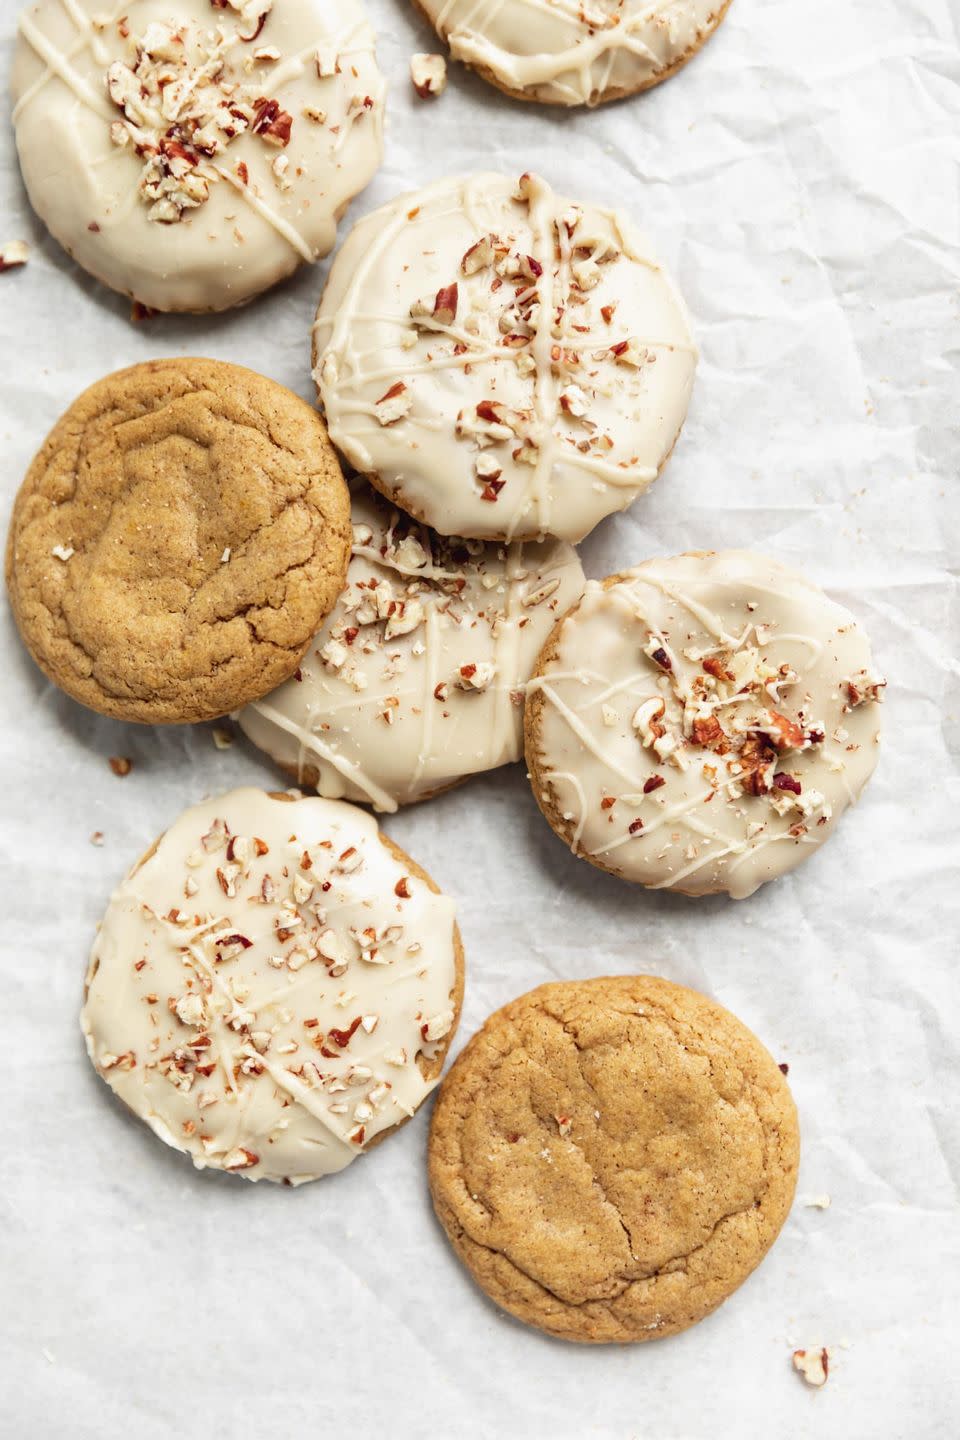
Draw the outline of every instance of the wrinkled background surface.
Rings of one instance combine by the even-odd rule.
[[[470,969],[461,1041],[497,1006],[542,980],[646,969],[707,990],[742,1017],[789,1066],[805,1139],[799,1195],[830,1193],[828,1211],[797,1206],[770,1258],[723,1311],[684,1336],[628,1350],[587,1350],[550,1341],[502,1317],[473,1290],[434,1223],[425,1187],[426,1114],[338,1178],[292,1191],[195,1172],[120,1111],[85,1060],[76,1017],[92,930],[122,872],[177,812],[206,792],[276,777],[244,742],[217,752],[208,728],[153,731],[102,721],[54,691],[27,659],[3,609],[2,828],[5,1106],[1,1206],[3,1435],[106,1437],[285,1435],[578,1437],[945,1437],[956,1432],[958,1216],[957,888],[958,708],[957,298],[958,12],[949,0],[738,0],[697,60],[660,90],[594,114],[541,111],[508,101],[453,66],[448,91],[432,108],[411,98],[407,58],[431,40],[404,0],[369,0],[392,93],[386,164],[351,216],[447,170],[537,168],[570,195],[628,205],[677,276],[704,352],[689,420],[666,474],[632,513],[606,522],[583,547],[588,573],[599,576],[651,555],[689,547],[756,546],[802,567],[860,616],[889,682],[882,761],[870,789],[830,843],[796,873],[741,904],[640,893],[572,859],[540,818],[519,767],[467,785],[385,826],[457,898]],[[105,371],[158,354],[200,353],[247,363],[311,398],[307,331],[324,273],[318,268],[232,316],[130,324],[128,304],[80,275],[28,212],[8,129],[0,137],[0,240],[29,239],[32,264],[0,278],[3,522],[29,458],[67,402]],[[810,1392],[789,1367],[792,1347],[836,1346],[826,1390]],[[0,0],[5,76],[17,2]],[[110,774],[109,754],[134,758],[126,780]]]

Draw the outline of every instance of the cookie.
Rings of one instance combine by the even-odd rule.
[[[787,1218],[794,1191],[800,1149],[796,1113],[784,1076],[758,1039],[727,1010],[696,992],[647,975],[545,984],[495,1012],[463,1051],[442,1086],[430,1129],[429,1176],[436,1212],[458,1256],[493,1302],[525,1322],[564,1339],[592,1343],[646,1341],[677,1332],[703,1319],[732,1294],[762,1260]]]
[[[477,174],[445,180],[398,199],[363,219],[349,236],[332,267],[314,328],[315,377],[332,438],[353,465],[390,499],[443,534],[509,541],[553,535],[576,543],[609,513],[624,509],[653,481],[670,453],[685,417],[697,359],[685,311],[669,278],[624,214],[571,203],[528,174],[516,184],[499,175]]]
[[[133,0],[121,10],[58,0],[36,0],[21,14],[13,72],[14,118],[23,179],[34,209],[75,261],[103,283],[159,311],[218,311],[246,302],[299,267],[328,253],[335,243],[337,221],[354,195],[369,182],[381,161],[384,84],[374,57],[373,34],[359,0],[165,0]]]
[[[695,55],[723,20],[731,0],[656,0],[652,5],[644,0],[591,0],[578,6],[540,5],[531,0],[514,0],[479,8],[468,0],[415,0],[415,4],[450,47],[451,54],[505,93],[517,99],[564,106],[593,106],[647,90],[676,73]]]
[[[349,494],[321,420],[309,406],[277,383],[236,366],[202,358],[150,361],[108,376],[83,393],[54,427],[29,470],[15,501],[5,567],[13,611],[25,643],[42,671],[75,699],[105,715],[148,723],[212,719],[268,692],[288,677],[343,586],[350,547]]]
[[[522,693],[553,624],[582,593],[585,578],[575,550],[562,541],[504,545],[439,537],[358,483],[352,497],[354,543],[347,587],[303,658],[294,678],[239,713],[240,726],[296,781],[317,787],[322,795],[369,803],[382,812],[429,796],[467,777],[516,760],[522,755]]]
[[[452,903],[406,854],[381,835],[369,814],[342,803],[247,789],[233,791],[186,810],[131,872],[112,897],[91,954],[81,1021],[91,1062],[118,1097],[168,1145],[189,1155],[194,1164],[295,1185],[336,1173],[414,1114],[436,1083],[459,1019],[463,985],[463,955]]]
[[[589,582],[581,603],[560,621],[541,655],[525,713],[526,756],[534,793],[549,822],[577,855],[608,871],[646,886],[696,895],[724,892],[740,899],[799,864],[832,834],[841,813],[855,801],[876,765],[882,680],[874,675],[869,644],[852,614],[799,574],[766,557],[743,550],[657,558],[603,582]]]

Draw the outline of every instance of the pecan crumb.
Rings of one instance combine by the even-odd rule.
[[[795,1370],[800,1373],[807,1384],[819,1388],[825,1384],[829,1375],[829,1353],[826,1347],[814,1350],[798,1349],[793,1352],[792,1361]]]
[[[27,263],[29,256],[29,248],[25,241],[11,241],[0,246],[0,273],[12,269],[22,267]]]
[[[417,95],[422,99],[436,98],[445,91],[447,79],[447,67],[443,55],[418,52],[411,56],[410,69],[411,79]]]

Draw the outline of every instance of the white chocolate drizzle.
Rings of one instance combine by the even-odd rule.
[[[607,514],[626,507],[652,482],[672,449],[686,412],[697,357],[683,306],[670,281],[622,215],[565,201],[536,176],[522,176],[518,188],[499,175],[477,175],[441,181],[398,199],[361,221],[345,242],[332,269],[315,325],[316,381],[332,438],[357,469],[373,477],[379,488],[443,534],[492,539],[527,539],[549,534],[577,542]]]
[[[715,29],[727,7],[723,0],[569,0],[422,0],[423,8],[456,59],[490,74],[502,88],[542,101],[565,105],[594,105],[609,97],[632,93],[657,82],[692,53]]]
[[[529,687],[541,696],[529,758],[541,778],[543,803],[562,818],[573,850],[649,888],[674,888],[693,895],[725,891],[739,899],[793,866],[831,834],[840,813],[856,799],[876,764],[879,727],[876,703],[885,683],[872,675],[869,645],[850,614],[802,577],[772,560],[742,550],[647,561],[609,586],[589,581],[582,603],[562,624],[552,657]]]
[[[251,739],[301,781],[315,770],[320,794],[369,803],[382,812],[416,801],[463,778],[519,759],[522,746],[523,691],[540,649],[557,618],[580,597],[585,581],[573,548],[560,541],[504,545],[444,538],[413,522],[359,483],[353,489],[354,544],[346,589],[307,652],[295,677],[239,714],[240,725]]]
[[[107,284],[158,310],[220,310],[242,302],[333,248],[338,215],[375,172],[382,153],[383,82],[374,59],[373,36],[359,0],[337,0],[333,8],[314,0],[229,0],[215,7],[210,0],[169,0],[169,12],[142,0],[91,15],[77,0],[41,0],[21,16],[13,76],[14,118],[23,174],[33,207],[77,262]],[[49,165],[51,151],[62,157],[62,164]]]
[[[194,1164],[295,1184],[341,1170],[376,1136],[414,1112],[436,1083],[424,1078],[417,1057],[434,1057],[455,1024],[456,956],[453,904],[413,875],[382,841],[372,817],[354,807],[316,798],[285,801],[243,788],[195,806],[180,817],[115,892],[92,950],[82,1022],[90,1059],[118,1096],[168,1144],[191,1155]]]

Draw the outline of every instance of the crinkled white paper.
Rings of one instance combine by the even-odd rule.
[[[457,898],[469,965],[461,1043],[492,1009],[543,980],[647,969],[706,990],[739,1014],[788,1065],[804,1131],[799,1196],[829,1193],[829,1210],[797,1206],[770,1258],[721,1312],[683,1336],[630,1349],[584,1349],[548,1340],[495,1312],[461,1271],[431,1214],[425,1179],[426,1113],[341,1176],[294,1191],[196,1172],[123,1113],[86,1062],[76,1016],[93,927],[123,870],[179,810],[209,791],[276,777],[245,742],[217,751],[208,728],[148,730],[100,720],[56,692],[30,663],[3,611],[2,819],[4,1120],[0,1224],[3,1277],[0,1426],[3,1436],[165,1440],[172,1436],[498,1437],[709,1440],[738,1436],[944,1440],[957,1426],[958,1098],[958,526],[958,16],[950,0],[734,0],[726,22],[693,64],[658,91],[594,113],[549,111],[510,102],[454,66],[440,101],[419,103],[409,88],[408,56],[433,40],[405,0],[369,0],[391,89],[386,165],[348,218],[447,170],[536,168],[566,193],[629,207],[675,272],[703,349],[690,417],[664,476],[629,514],[606,522],[582,548],[588,573],[599,576],[653,554],[694,547],[756,546],[806,570],[862,618],[888,679],[885,744],[876,777],[830,843],[793,875],[739,904],[640,892],[571,858],[540,817],[519,766],[387,820],[387,829]],[[246,363],[310,397],[308,329],[324,273],[317,268],[234,315],[130,324],[129,305],[81,275],[28,211],[8,127],[0,138],[0,240],[29,239],[32,263],[0,277],[3,516],[33,452],[68,401],[105,371],[158,354],[200,353]],[[826,1389],[809,1390],[789,1364],[794,1346],[823,1344],[834,1357]],[[18,2],[1,0],[6,68]],[[132,756],[133,773],[119,780],[106,765],[112,753]]]

